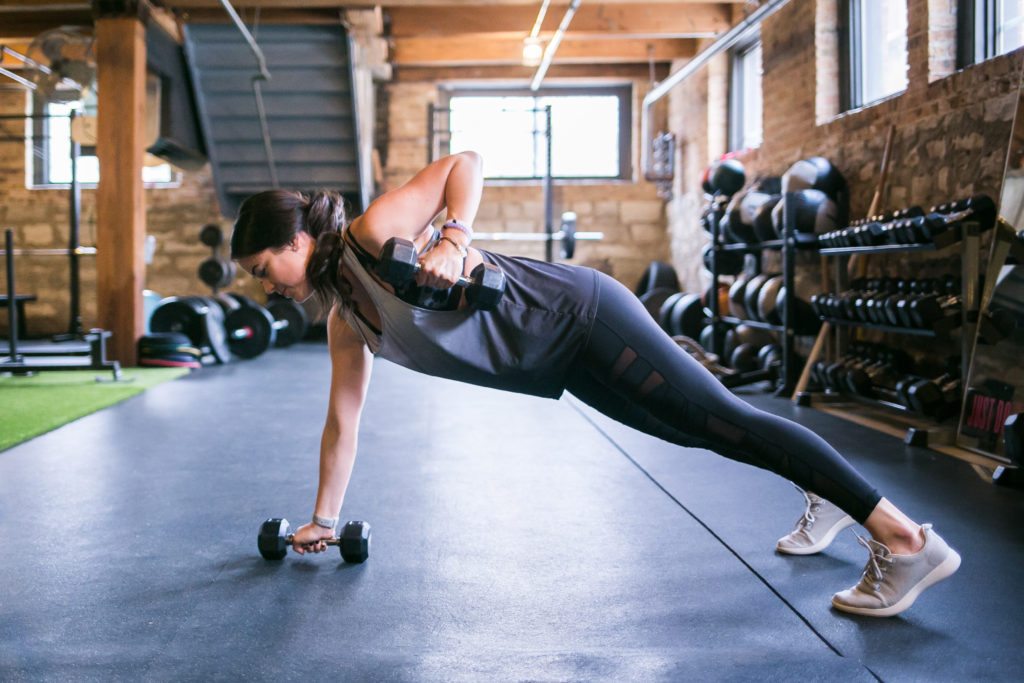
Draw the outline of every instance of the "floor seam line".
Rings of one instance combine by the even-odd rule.
[[[574,401],[570,400],[569,404],[609,442],[612,446],[669,498],[729,552],[754,576],[773,594],[824,644],[838,656],[846,658],[844,654],[834,645],[788,600],[760,573],[733,548],[680,500],[669,491],[649,472],[632,457],[623,447]],[[878,680],[882,680],[869,668],[861,662],[864,668]]]

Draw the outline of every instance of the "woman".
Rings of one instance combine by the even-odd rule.
[[[907,609],[921,591],[956,572],[961,559],[928,525],[918,526],[876,491],[826,442],[800,425],[755,409],[733,395],[661,330],[633,294],[615,280],[592,269],[502,256],[470,247],[473,222],[482,194],[481,158],[468,151],[433,162],[404,185],[381,196],[346,227],[340,197],[323,192],[310,199],[295,193],[271,190],[250,197],[242,205],[231,240],[232,258],[271,291],[301,301],[315,294],[325,306],[332,371],[329,411],[321,442],[319,487],[312,521],[295,531],[295,552],[322,552],[334,530],[355,459],[357,431],[375,354],[419,372],[555,399],[565,390],[614,419],[680,445],[701,447],[784,476],[807,492],[808,508],[793,533],[779,541],[778,551],[803,555],[825,548],[839,530],[856,520],[867,528],[873,539],[860,539],[871,555],[859,584],[832,597],[834,608],[859,614],[887,617]],[[483,262],[499,266],[508,280],[504,296],[494,310],[475,310],[461,300],[441,311],[414,306],[415,288],[396,291],[374,276],[375,258],[393,236],[413,241],[420,255],[416,286],[446,289]],[[439,232],[430,224],[443,208],[448,218]]]

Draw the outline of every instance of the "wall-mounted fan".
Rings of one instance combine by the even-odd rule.
[[[30,59],[28,77],[36,85],[36,94],[45,101],[56,102],[81,101],[84,92],[95,87],[96,68],[93,50],[94,36],[89,32],[78,27],[61,27],[45,31],[32,40],[26,55]]]

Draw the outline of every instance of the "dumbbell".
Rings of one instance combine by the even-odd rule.
[[[911,313],[911,309],[915,301],[923,297],[931,295],[938,294],[940,285],[937,279],[930,278],[915,280],[910,282],[910,293],[900,300],[896,302],[895,307],[899,326],[911,328],[916,327]]]
[[[420,268],[417,251],[413,242],[399,238],[391,238],[385,244],[379,256],[378,273],[383,280],[397,289],[405,286],[413,281]],[[502,298],[506,287],[505,274],[493,264],[481,263],[473,269],[470,277],[460,276],[456,284],[466,288],[466,297],[471,306],[479,310],[490,310],[495,308]]]
[[[922,414],[940,419],[951,416],[959,406],[962,389],[962,381],[960,377],[955,375],[946,375],[936,380],[923,379],[913,383],[908,387],[907,392],[911,408]]]
[[[959,311],[962,302],[960,279],[954,276],[948,276],[943,284],[937,288],[942,291],[918,297],[910,305],[910,317],[915,327],[927,329],[932,327],[942,319]]]
[[[222,258],[220,254],[220,247],[223,242],[223,232],[218,224],[207,224],[201,229],[199,237],[201,243],[211,248],[211,256],[200,263],[198,270],[198,278],[205,284],[215,290],[221,289],[230,286],[237,272],[236,264],[229,259]]]
[[[369,556],[371,537],[370,525],[363,521],[349,521],[343,526],[340,536],[322,540],[327,546],[337,546],[342,557],[346,562],[356,564],[366,561]],[[282,518],[270,518],[261,525],[258,536],[258,548],[262,557],[267,560],[281,560],[286,556],[288,548],[294,542],[294,535],[289,533],[290,529],[289,522]]]
[[[249,359],[260,355],[273,346],[283,347],[291,345],[303,338],[308,327],[308,317],[300,304],[285,298],[271,298],[265,308],[247,297],[231,295],[240,305],[226,314],[224,323],[228,345],[232,353],[242,358]]]
[[[875,363],[851,369],[845,374],[844,381],[848,390],[852,393],[872,398],[884,398],[899,403],[895,389],[895,381],[910,370],[912,362],[909,356],[901,350],[885,348],[877,352]]]

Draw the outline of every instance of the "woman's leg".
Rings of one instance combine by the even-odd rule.
[[[879,494],[827,442],[809,430],[793,422],[754,408],[730,392],[710,373],[664,333],[632,293],[615,280],[602,275],[598,311],[590,339],[573,366],[567,388],[580,399],[621,422],[679,445],[707,448],[735,460],[770,470],[832,501],[859,522],[866,522],[880,500]]]
[[[884,498],[828,443],[801,425],[756,409],[726,390],[720,382],[662,331],[632,293],[616,281],[602,275],[598,311],[590,339],[571,368],[567,388],[572,394],[609,416],[635,428],[677,444],[707,448],[733,459],[768,469],[833,502],[866,527],[875,540],[861,540],[871,554],[859,583],[833,596],[832,605],[846,612],[874,616],[889,616],[906,610],[923,590],[956,572],[961,558],[927,525],[920,527]]]

